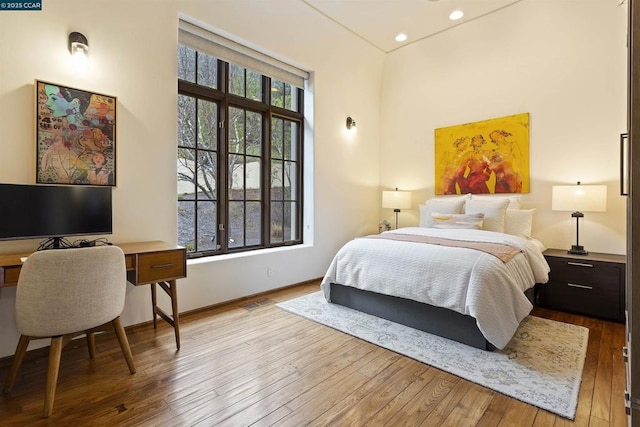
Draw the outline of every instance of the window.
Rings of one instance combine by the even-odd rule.
[[[181,42],[178,48],[178,106],[177,175],[178,243],[186,247],[189,257],[213,255],[302,243],[302,164],[303,106],[304,90],[291,82],[250,68],[243,63],[237,63],[215,56],[206,43],[206,50],[197,47],[181,31]]]

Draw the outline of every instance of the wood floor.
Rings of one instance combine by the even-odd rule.
[[[63,352],[57,392],[52,417],[47,420],[41,419],[48,353],[43,349],[29,352],[11,395],[0,397],[0,426],[74,425],[253,426],[349,425],[428,426],[625,426],[626,422],[623,403],[624,367],[621,352],[624,340],[624,327],[620,324],[536,308],[534,315],[586,326],[591,330],[576,419],[572,422],[397,354],[278,309],[274,304],[318,289],[318,281],[261,296],[257,298],[181,316],[182,348],[176,353],[172,329],[162,321],[155,332],[150,324],[127,330],[137,370],[137,374],[130,375],[114,334],[97,337],[97,358],[89,360],[84,340],[70,343]],[[0,382],[6,378],[11,357],[0,361]],[[245,309],[240,305],[259,300]]]

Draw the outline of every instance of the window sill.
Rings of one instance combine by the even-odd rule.
[[[231,254],[217,255],[197,258],[189,259],[187,261],[187,265],[196,265],[230,260],[264,255],[277,253],[311,248],[314,245],[304,243],[298,245],[288,246],[284,246],[276,248],[260,249],[251,251],[241,252]]]

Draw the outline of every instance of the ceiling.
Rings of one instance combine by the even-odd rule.
[[[409,44],[486,15],[521,0],[302,0],[307,4],[335,22],[379,49],[387,53]],[[463,11],[465,16],[456,21],[449,20],[449,14],[456,9]],[[409,37],[403,42],[398,42],[394,39],[398,33],[404,33]]]

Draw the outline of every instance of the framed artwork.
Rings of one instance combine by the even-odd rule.
[[[68,184],[110,186],[115,186],[116,178],[116,98],[112,96],[76,89],[52,83],[35,80],[36,115],[36,151],[37,155],[36,176],[36,183],[47,184]]]
[[[529,193],[529,112],[515,115],[436,129],[435,134],[435,195],[457,194]]]

